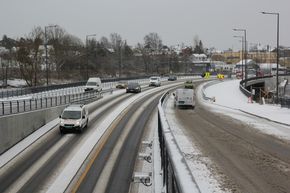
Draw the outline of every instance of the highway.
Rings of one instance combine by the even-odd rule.
[[[89,193],[137,193],[140,188],[145,192],[150,192],[154,189],[132,182],[133,173],[142,168],[142,161],[138,161],[138,154],[142,148],[140,144],[156,125],[156,109],[160,96],[167,91],[172,92],[178,87],[183,86],[183,81],[163,82],[162,87],[143,87],[141,93],[133,94],[121,90],[88,104],[90,114],[88,127],[82,134],[72,133],[61,135],[57,127],[53,128],[20,153],[14,158],[0,168],[0,193],[23,192],[39,192],[56,193],[60,192]],[[288,192],[290,188],[290,148],[288,142],[271,135],[259,132],[250,125],[227,116],[207,109],[198,98],[194,109],[178,108],[173,106],[173,96],[171,93],[164,107],[169,125],[180,127],[185,136],[200,149],[201,153],[196,159],[206,158],[212,161],[206,163],[208,168],[218,181],[220,190],[227,192]],[[280,130],[281,125],[256,117],[254,121],[269,124]],[[195,159],[192,155],[184,154],[186,158]],[[204,80],[196,79],[195,86]]]
[[[174,85],[163,84],[163,86],[156,88],[146,88],[142,89],[142,96],[138,97],[139,94],[122,93],[103,98],[89,104],[90,119],[88,128],[81,134],[72,133],[72,134],[61,135],[57,127],[53,128],[47,133],[19,154],[0,169],[0,192],[55,192],[54,187],[57,191],[62,192],[57,186],[53,187],[55,183],[63,183],[61,182],[56,182],[61,176],[63,172],[85,144],[97,133],[101,126],[112,114],[116,110],[125,102],[131,100],[131,101],[117,118],[113,122],[108,124],[109,126],[104,132],[98,141],[86,157],[77,171],[71,178],[67,184],[63,185],[66,192],[97,192],[128,192],[131,180],[137,153],[144,129],[148,123],[149,118],[156,107],[160,96],[169,89],[173,89],[182,84],[184,82],[176,83],[175,81]]]

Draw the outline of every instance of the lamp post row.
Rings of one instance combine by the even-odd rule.
[[[277,17],[277,40],[276,44],[277,42],[277,47],[276,62],[277,63],[276,70],[276,93],[277,101],[276,101],[278,104],[278,97],[279,91],[278,93],[279,79],[279,13],[269,12],[262,12],[260,13],[265,14],[276,15]]]
[[[241,39],[242,45],[242,52],[241,50],[242,54],[242,58],[241,56],[242,60],[242,80],[244,80],[244,36],[232,36],[236,38],[241,38],[242,40]]]
[[[263,14],[276,15],[277,17],[277,47],[276,62],[277,66],[276,67],[276,93],[277,101],[276,101],[278,104],[278,95],[279,77],[279,13],[277,12],[260,12]],[[246,29],[232,29],[235,31],[243,31],[244,33],[244,39],[245,45],[244,43],[245,49],[245,80],[248,80],[247,79],[247,44],[246,33]],[[245,82],[245,88],[246,86],[246,81]],[[243,66],[242,68],[243,71]],[[243,61],[242,64],[243,65]]]
[[[246,29],[232,29],[235,31],[240,31],[244,32],[244,43],[245,53],[243,54],[245,54],[244,58],[245,62],[245,88],[246,86],[247,81],[246,83],[247,79],[247,42],[246,33]]]

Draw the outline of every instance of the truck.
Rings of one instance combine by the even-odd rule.
[[[180,88],[181,89],[176,89],[175,93],[173,93],[175,97],[174,96],[175,101],[174,99],[175,106],[180,107],[189,107],[194,108],[195,106],[195,94],[194,89]]]

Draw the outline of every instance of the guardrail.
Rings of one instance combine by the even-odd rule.
[[[47,108],[64,105],[68,104],[75,103],[92,99],[99,98],[102,96],[102,92],[92,91],[88,91],[90,92],[75,93],[58,96],[45,97],[41,98],[32,98],[17,100],[4,101],[0,102],[1,106],[0,107],[1,111],[0,112],[0,116],[14,114],[19,113],[36,110],[39,109]]]
[[[267,78],[271,78],[274,76],[272,75],[268,75],[270,76],[257,77],[253,77],[240,81],[240,83],[239,87],[242,93],[246,95],[248,97],[252,96],[252,93],[243,86],[248,84],[247,83],[247,82],[255,80],[258,80]],[[274,95],[273,99],[272,101],[277,104],[280,104],[282,108],[283,107],[290,108],[290,98],[286,96],[279,96],[278,98]],[[281,77],[290,76],[290,74],[280,74],[279,77]]]
[[[164,112],[162,107],[164,100],[166,100],[169,93],[165,93],[161,98],[158,105],[158,134],[161,152],[161,166],[163,173],[163,187],[166,189],[165,193],[201,193],[195,181],[179,147],[172,133]]]

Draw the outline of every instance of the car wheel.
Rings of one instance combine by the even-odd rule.
[[[88,126],[88,120],[87,118],[86,125],[85,127],[87,128]]]
[[[63,135],[64,134],[64,130],[62,129],[60,129],[60,134]]]
[[[85,127],[80,127],[79,132],[80,133],[82,133],[84,128]]]

